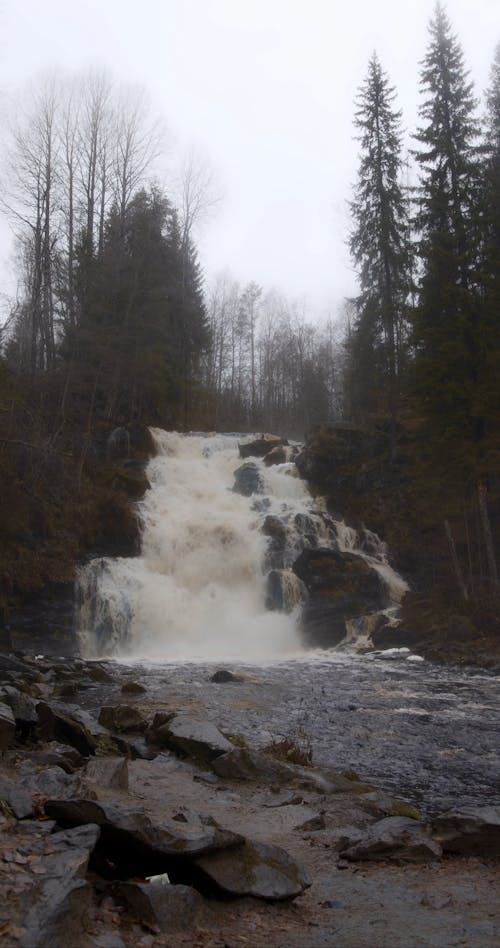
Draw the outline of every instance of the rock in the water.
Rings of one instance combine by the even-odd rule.
[[[393,861],[399,863],[425,863],[434,862],[442,856],[442,850],[439,844],[426,832],[424,827],[415,820],[404,817],[388,817],[374,823],[366,832],[360,841],[357,830],[354,839],[347,841],[346,848],[341,852],[342,857],[351,861],[384,860]]]
[[[439,815],[432,822],[432,830],[445,852],[469,856],[500,858],[500,806],[471,806],[461,807]]]
[[[252,896],[266,900],[285,900],[295,898],[311,884],[304,871],[296,864],[285,850],[264,843],[247,841],[242,847],[194,859],[194,862],[207,878],[223,892],[235,896]]]
[[[156,735],[158,742],[172,750],[182,753],[200,762],[205,763],[232,750],[233,746],[222,734],[214,724],[209,721],[200,721],[192,718],[187,715],[176,715],[167,722],[156,729]]]
[[[275,448],[289,443],[286,440],[278,436],[267,434],[263,434],[260,438],[248,443],[238,445],[241,458],[254,457],[264,457]]]
[[[235,470],[234,474],[235,480],[232,491],[248,497],[256,493],[262,493],[263,489],[263,480],[259,469],[255,462],[248,461]]]
[[[375,612],[386,606],[387,594],[379,575],[357,555],[322,548],[303,551],[293,565],[293,571],[304,583],[310,596],[304,607],[302,617],[303,632],[308,644],[327,648],[338,644],[346,635],[346,621]]]
[[[146,688],[141,684],[133,680],[129,680],[122,685],[121,689],[122,693],[127,694],[141,694],[146,692]]]
[[[87,666],[86,671],[88,676],[93,682],[106,684],[114,681],[113,677],[102,664],[91,662]]]
[[[135,731],[144,732],[147,726],[147,722],[144,716],[138,709],[124,705],[116,706],[102,706],[98,720],[101,725],[112,731],[123,732],[130,732]]]
[[[249,748],[241,748],[231,745],[231,749],[226,753],[212,760],[212,767],[217,775],[226,779],[242,781],[262,781],[279,783],[289,781],[293,775],[293,769],[288,765]]]
[[[14,715],[10,707],[4,704],[0,704],[0,751],[7,749],[14,741],[16,726]]]
[[[210,682],[218,683],[239,682],[243,681],[242,677],[226,669],[219,669],[209,678]]]
[[[272,448],[264,457],[264,462],[266,466],[270,466],[278,464],[284,464],[287,460],[287,453],[285,445],[281,445]]]
[[[283,611],[290,614],[297,605],[305,602],[309,596],[305,585],[296,575],[289,570],[283,569],[272,569],[269,573],[266,579],[266,608],[272,611]]]
[[[206,907],[203,897],[192,887],[185,885],[174,885],[152,879],[149,883],[121,882],[113,884],[113,896],[133,914],[151,926],[166,934],[191,929],[203,919]]]

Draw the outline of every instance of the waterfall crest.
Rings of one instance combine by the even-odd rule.
[[[233,490],[238,465],[238,435],[184,435],[152,429],[158,454],[149,462],[147,473],[151,487],[138,507],[142,528],[142,548],[140,557],[93,560],[80,570],[77,600],[79,634],[82,653],[88,657],[107,655],[166,661],[266,660],[291,657],[301,652],[298,618],[307,590],[290,569],[301,550],[321,547],[356,553],[381,575],[388,589],[388,607],[397,604],[406,587],[403,581],[388,564],[385,547],[376,535],[362,530],[362,535],[332,518],[318,501],[313,500],[292,461],[268,467],[257,458],[245,463],[245,476],[252,475],[255,483],[249,495]],[[346,641],[353,642],[353,627],[346,627]]]

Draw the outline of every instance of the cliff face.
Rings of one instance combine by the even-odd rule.
[[[469,522],[452,497],[446,497],[446,487],[420,476],[405,433],[400,431],[398,457],[391,459],[389,430],[381,426],[368,430],[341,423],[316,429],[308,436],[303,452],[297,460],[299,471],[308,481],[313,491],[326,497],[329,509],[356,527],[363,525],[376,532],[389,544],[392,563],[408,582],[411,588],[403,600],[401,626],[391,632],[384,632],[379,642],[374,635],[375,644],[381,647],[405,644],[427,656],[440,660],[494,664],[500,662],[500,625],[498,603],[485,579],[481,585],[477,576],[463,572],[466,597],[458,579],[450,542],[451,534],[460,571],[471,559]],[[494,495],[491,504],[493,536],[500,523]]]
[[[1,457],[0,482],[4,497],[0,527],[0,636],[8,647],[29,648],[34,637],[43,642],[56,644],[60,653],[73,650],[72,634],[73,581],[78,561],[93,556],[114,555],[127,556],[136,554],[141,540],[134,505],[149,485],[143,467],[154,449],[148,430],[138,426],[120,429],[127,437],[117,438],[114,429],[103,427],[90,437],[83,467],[79,447],[68,438],[67,442],[49,451],[39,449],[36,444],[16,444]]]

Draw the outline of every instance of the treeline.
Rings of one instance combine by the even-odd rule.
[[[500,520],[500,45],[492,67],[491,80],[482,112],[474,95],[460,46],[445,11],[438,2],[430,25],[428,46],[421,66],[419,123],[409,158],[403,151],[402,115],[395,105],[396,93],[375,54],[370,60],[366,79],[359,92],[355,120],[360,146],[358,174],[352,202],[351,251],[358,271],[360,291],[353,303],[355,314],[348,340],[347,391],[353,417],[364,425],[385,417],[391,436],[391,462],[410,464],[413,485],[411,518],[417,532],[432,542],[427,551],[427,588],[442,586],[443,559],[435,566],[445,544],[449,571],[454,573],[455,589],[463,603],[498,602],[499,584],[494,545],[494,527]]]
[[[3,196],[16,236],[19,278],[18,298],[5,331],[4,355],[8,365],[34,388],[50,379],[60,388],[59,424],[77,402],[84,400],[90,427],[96,419],[174,423],[185,413],[189,388],[201,352],[208,340],[200,271],[191,234],[194,211],[190,180],[184,182],[187,199],[179,211],[163,188],[150,182],[161,147],[160,126],[149,118],[144,98],[116,87],[103,76],[91,75],[70,81],[47,80],[38,87],[16,120],[9,141]]]
[[[242,288],[228,277],[220,276],[207,293],[207,314],[210,332],[210,344],[203,361],[203,384],[209,395],[211,426],[217,429],[280,431],[300,439],[311,427],[343,416],[342,390],[343,356],[339,328],[332,318],[321,324],[312,324],[298,303],[288,300],[274,291],[265,293],[254,281]]]

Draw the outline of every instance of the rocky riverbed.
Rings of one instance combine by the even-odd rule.
[[[498,679],[492,674],[437,668],[400,652],[368,657],[314,653],[300,661],[222,668],[192,663],[148,665],[0,655],[0,933],[6,946],[95,948],[265,945],[271,948],[314,948],[335,943],[344,946],[492,946],[499,943],[500,821]]]

